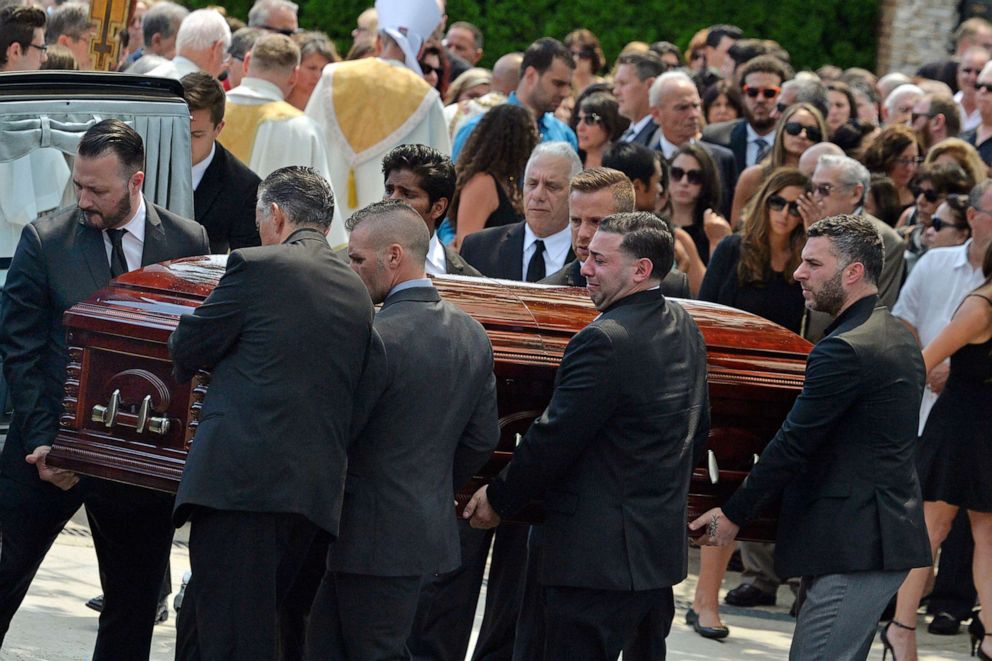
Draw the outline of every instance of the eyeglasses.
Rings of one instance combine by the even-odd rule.
[[[778,212],[786,208],[789,215],[798,218],[800,215],[798,201],[789,201],[777,194],[770,196],[767,200],[768,209]]]
[[[779,86],[763,87],[755,86],[753,87],[746,84],[742,86],[743,93],[752,98],[756,98],[760,95],[769,100],[776,98],[782,90]]]
[[[793,136],[798,136],[804,131],[806,138],[813,142],[821,142],[823,135],[819,128],[815,126],[807,126],[803,125],[798,122],[787,122],[784,126],[785,132]]]
[[[679,182],[685,177],[690,185],[701,185],[703,182],[703,174],[702,170],[696,169],[692,169],[686,170],[679,167],[672,167],[670,171],[672,182]]]
[[[789,105],[782,102],[778,102],[775,104],[775,108],[778,113],[781,114],[783,113],[788,109]]]
[[[439,67],[435,67],[426,63],[422,62],[419,65],[421,69],[424,76],[436,73],[440,76],[443,70]]]
[[[903,166],[918,165],[922,164],[924,160],[922,157],[900,157],[893,160],[894,164]]]
[[[966,225],[954,223],[936,216],[933,216],[931,220],[931,225],[935,232],[940,232],[943,228],[947,227],[960,230],[965,230],[968,226]]]
[[[976,90],[979,91],[992,92],[992,83],[976,83],[975,86]]]
[[[936,203],[941,197],[940,193],[933,189],[914,188],[912,191],[915,197],[923,196],[928,203]]]
[[[915,124],[922,117],[926,117],[928,120],[936,116],[936,113],[929,112],[923,113],[912,112],[911,115],[911,124]]]
[[[579,116],[579,122],[586,124],[588,126],[593,126],[601,124],[603,120],[601,116],[596,113],[591,113]]]
[[[836,186],[830,183],[822,183],[820,184],[812,184],[810,188],[811,192],[822,197],[829,197],[835,188],[849,188],[856,184],[845,185],[843,184]]]
[[[28,48],[33,48],[38,50],[42,52],[43,53],[47,53],[48,49],[48,45],[38,45],[31,43],[27,44]]]
[[[261,25],[257,28],[264,30],[280,34],[291,37],[300,31],[299,29],[280,28],[276,28],[271,26],[265,25]]]

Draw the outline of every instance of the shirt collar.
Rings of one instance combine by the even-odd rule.
[[[773,139],[774,127],[768,132],[762,135],[757,132],[749,122],[745,122],[745,124],[747,135],[747,142],[751,143],[758,139],[764,140],[770,144],[769,137]]]
[[[650,121],[652,121],[652,117],[650,113],[648,113],[642,118],[637,122],[632,124],[629,128],[631,135],[636,136],[647,126]]]
[[[546,126],[547,116],[551,113],[545,113],[538,116],[536,121],[539,129],[539,133],[543,136],[546,130]],[[507,98],[507,103],[527,108],[520,100],[515,91],[512,91]]]
[[[446,273],[446,260],[444,248],[438,237],[436,231],[431,238],[429,244],[425,264],[425,272],[435,275],[441,275]]]
[[[228,96],[232,95],[236,96],[240,94],[246,96],[271,100],[276,101],[280,101],[284,100],[284,96],[281,90],[277,86],[270,82],[259,78],[253,77],[245,76],[238,87],[228,92]]]
[[[666,159],[671,159],[675,152],[679,149],[681,145],[677,145],[667,140],[667,139],[663,132],[659,130],[660,140],[660,147]],[[690,139],[687,144],[695,142],[694,140]]]
[[[216,147],[216,143],[212,143],[210,152],[204,160],[197,164],[192,166],[192,176],[193,190],[195,191],[201,182],[205,172],[211,163],[215,155]]]
[[[146,207],[144,197],[140,195],[138,209],[130,221],[126,224],[119,228],[125,230],[137,240],[143,243],[145,231]]]
[[[567,224],[561,231],[545,237],[538,237],[532,230],[529,224],[525,222],[524,252],[526,252],[536,240],[540,240],[544,242],[545,250],[560,261],[562,256],[566,255],[571,245],[571,232],[570,228]]]
[[[432,281],[428,278],[416,278],[399,283],[392,288],[388,293],[386,297],[387,298],[401,291],[414,288],[425,287],[433,287]]]
[[[965,243],[957,247],[958,252],[955,260],[952,266],[955,269],[962,268],[966,268],[970,270],[973,270],[968,259],[968,251],[972,240],[970,237]]]

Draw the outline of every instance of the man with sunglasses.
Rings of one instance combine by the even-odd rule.
[[[954,101],[952,97],[945,94],[926,94],[915,103],[911,116],[911,128],[916,131],[923,145],[924,152],[945,139],[958,136],[961,126],[961,118],[958,105]]]
[[[978,111],[980,118],[979,125],[973,129],[962,134],[961,138],[975,147],[983,161],[987,165],[992,164],[992,127],[992,60],[983,67],[975,86],[978,102]]]
[[[249,12],[248,19],[248,27],[254,27],[289,36],[299,31],[298,18],[298,4],[285,0],[257,0]]]
[[[757,57],[747,62],[740,70],[741,87],[746,117],[707,126],[703,131],[702,140],[725,147],[733,152],[737,168],[739,172],[761,160],[771,148],[774,140],[775,120],[772,113],[787,75],[784,65],[775,57],[767,55]]]

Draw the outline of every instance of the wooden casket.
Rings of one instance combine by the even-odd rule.
[[[203,301],[223,274],[226,256],[179,259],[128,273],[65,313],[70,358],[60,430],[47,462],[94,476],[174,493],[181,477],[187,449],[195,440],[198,416],[211,377],[202,371],[188,384],[180,385],[172,379],[167,340],[182,313],[188,313]],[[707,451],[691,477],[689,519],[724,501],[737,488],[783,420],[802,386],[806,357],[812,345],[796,335],[759,317],[718,305],[692,301],[681,301],[697,322],[707,343],[712,425]],[[515,444],[550,400],[556,369],[568,340],[597,315],[584,290],[444,275],[433,279],[441,294],[483,324],[494,347],[501,432],[500,444],[480,474],[458,494],[460,506],[510,459]],[[774,540],[774,517],[760,518],[742,532],[741,539]],[[539,502],[520,514],[521,521],[540,520]]]

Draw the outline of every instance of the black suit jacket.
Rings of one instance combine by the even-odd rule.
[[[902,570],[930,565],[931,555],[923,516],[921,492],[914,461],[919,407],[924,385],[925,371],[920,350],[910,331],[871,295],[845,309],[808,357],[804,387],[787,418],[743,484],[722,508],[729,520],[742,525],[755,515],[770,498],[783,494],[776,546],[776,571],[783,576],[810,576],[880,570]]]
[[[24,462],[24,457],[40,445],[51,445],[57,433],[66,376],[66,334],[62,322],[63,313],[73,305],[88,298],[111,281],[111,275],[103,232],[85,225],[77,207],[33,222],[24,228],[3,289],[3,302],[0,314],[0,353],[14,408],[14,415],[3,451],[1,471],[14,479],[38,481],[36,468]],[[145,200],[146,222],[142,266],[177,258],[207,254],[209,249],[206,231],[193,221],[179,217]]]
[[[443,301],[434,287],[415,287],[389,295],[373,321],[383,349],[374,356],[356,404],[355,428],[361,430],[350,450],[340,536],[330,550],[327,567],[332,571],[383,576],[409,576],[452,571],[461,565],[456,514],[452,504],[456,492],[488,459],[499,438],[492,348],[482,325],[451,304]]]
[[[652,119],[632,138],[630,142],[647,147],[653,147],[652,142],[655,138],[655,134],[659,128],[657,123]]]
[[[465,260],[460,254],[449,246],[444,246],[446,273],[450,275],[458,275],[480,277],[482,274]]]
[[[490,484],[488,494],[492,506],[505,519],[535,497],[543,495],[546,513],[542,583],[548,585],[627,591],[669,587],[685,578],[687,570],[686,510],[689,479],[695,460],[704,447],[709,427],[705,343],[695,323],[679,304],[654,291],[639,292],[617,301],[568,343],[556,376],[556,386],[549,406],[524,435],[504,473]]]
[[[738,174],[742,172],[747,166],[747,119],[741,118],[734,120],[714,124],[704,127],[702,134],[702,141],[729,149],[733,153]],[[770,134],[769,141],[774,136]]]
[[[175,518],[178,525],[187,519],[192,505],[235,511],[298,513],[333,535],[337,534],[354,397],[371,347],[373,309],[367,290],[354,272],[333,254],[322,232],[305,227],[292,233],[283,244],[236,250],[229,256],[225,273],[209,297],[190,315],[183,315],[169,342],[176,378],[182,383],[202,368],[213,372],[176,498]]]
[[[462,258],[486,277],[520,281],[524,280],[522,261],[526,221],[521,221],[516,223],[484,229],[466,236],[461,245],[460,254]],[[575,259],[574,253],[570,247],[564,263]]]
[[[229,250],[260,245],[260,239],[255,222],[255,211],[258,187],[261,181],[258,176],[243,164],[219,143],[215,141],[215,155],[194,193],[194,206],[195,220],[206,228],[210,242],[211,254],[226,254]]]
[[[566,264],[562,269],[540,281],[541,284],[576,287],[585,287],[586,279],[580,272],[582,265],[577,259]],[[661,292],[665,297],[682,298],[687,299],[691,297],[686,274],[678,271],[670,271],[661,282]]]

